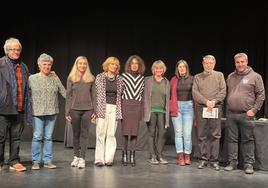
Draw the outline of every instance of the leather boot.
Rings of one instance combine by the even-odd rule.
[[[191,159],[190,154],[185,154],[185,164],[187,165],[191,165]]]
[[[133,165],[133,168],[136,164],[135,157],[135,151],[130,151],[130,161],[132,167]]]
[[[122,164],[125,166],[127,166],[128,160],[127,155],[127,151],[122,151]]]
[[[185,162],[184,155],[183,153],[179,153],[178,156],[178,160],[177,161],[178,165],[183,166],[185,166]]]

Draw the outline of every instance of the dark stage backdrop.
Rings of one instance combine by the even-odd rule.
[[[23,8],[19,6],[3,7],[0,34],[0,40],[2,47],[7,38],[12,37],[19,38],[23,46],[22,59],[29,67],[32,74],[38,72],[38,67],[36,61],[39,55],[44,52],[50,54],[54,59],[53,68],[65,86],[67,77],[76,57],[82,55],[88,57],[92,72],[96,75],[102,71],[102,63],[109,56],[117,56],[122,64],[121,72],[128,57],[134,54],[140,55],[144,60],[147,68],[146,75],[151,75],[150,67],[155,60],[162,59],[167,65],[167,71],[166,76],[170,79],[174,72],[176,62],[182,58],[188,61],[192,75],[202,71],[202,65],[201,60],[204,55],[211,54],[215,56],[217,61],[215,69],[223,72],[225,77],[234,70],[233,56],[239,52],[246,52],[249,57],[249,64],[256,71],[262,75],[267,87],[268,82],[267,66],[268,52],[268,23],[267,8],[265,4],[252,5],[243,3],[239,6],[230,5],[230,6],[220,4],[214,7],[198,4],[176,7],[169,6],[143,7],[131,5],[120,7],[105,5],[97,7],[72,3],[65,8],[58,5],[45,7],[46,4],[41,4],[33,8]],[[63,141],[65,125],[64,114],[64,99],[60,97],[60,112],[54,134],[54,140]],[[24,135],[24,139],[32,139],[31,128],[27,126]],[[268,116],[268,106],[267,102],[258,116]],[[1,56],[5,55],[2,49]]]

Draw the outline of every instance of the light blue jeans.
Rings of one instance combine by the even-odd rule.
[[[46,115],[44,116],[34,116],[33,119],[34,123],[33,128],[32,150],[32,159],[33,163],[39,163],[41,162],[41,158],[44,163],[52,162],[52,144],[53,144],[52,140],[52,136],[57,116],[58,115]],[[43,141],[43,154],[41,153],[42,143]]]
[[[193,103],[192,101],[178,101],[179,112],[177,117],[172,117],[172,121],[174,129],[175,136],[175,140],[176,152],[179,153],[191,154],[192,148],[192,144],[191,135],[193,123],[194,116]]]

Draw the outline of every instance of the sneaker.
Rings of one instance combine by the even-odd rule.
[[[254,172],[253,166],[250,164],[245,164],[244,168],[245,174],[253,174]]]
[[[237,163],[233,161],[229,163],[224,169],[226,171],[232,171],[237,169]]]
[[[184,155],[183,153],[179,153],[178,155],[177,164],[181,166],[185,166],[185,162]]]
[[[198,166],[198,169],[204,169],[207,165],[207,161],[202,160],[202,162],[201,160]]]
[[[168,164],[168,161],[161,157],[160,159],[159,157],[159,163],[161,164],[165,164],[163,165]]]
[[[77,167],[80,169],[85,168],[85,159],[81,158],[79,158],[79,163],[78,161]]]
[[[57,168],[57,166],[50,162],[46,163],[44,165],[45,168],[53,169]]]
[[[187,165],[191,165],[192,161],[191,163],[191,159],[190,154],[185,154],[185,164]]]
[[[32,170],[40,170],[40,166],[39,163],[34,163],[32,166]]]
[[[9,167],[10,170],[15,170],[19,172],[26,171],[26,167],[24,167],[21,163],[17,163]]]
[[[211,166],[214,170],[219,171],[220,170],[220,166],[219,166],[218,162],[211,162],[210,166],[211,164]]]
[[[152,157],[149,161],[149,163],[156,165],[160,164],[159,163],[159,162],[156,158]]]
[[[74,158],[72,162],[71,163],[71,167],[77,167],[79,162],[79,159],[81,159],[75,156],[74,157]]]

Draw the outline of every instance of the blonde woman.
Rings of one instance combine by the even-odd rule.
[[[169,127],[169,107],[170,87],[168,79],[163,76],[166,71],[166,67],[163,61],[158,60],[153,63],[151,69],[153,75],[145,78],[144,99],[143,97],[144,103],[144,120],[147,124],[149,136],[148,141],[150,155],[151,157],[149,162],[152,164],[168,164],[167,160],[163,159],[162,152],[165,144],[167,128]]]
[[[66,108],[66,120],[71,122],[73,131],[73,140],[74,158],[71,164],[72,167],[85,168],[85,162],[86,154],[88,139],[88,130],[91,123],[91,119],[95,117],[93,106],[93,102],[95,98],[94,84],[94,77],[91,72],[87,58],[84,56],[80,56],[76,58],[76,59],[67,80],[67,85]]]
[[[119,60],[115,57],[108,57],[103,64],[103,70],[105,71],[97,75],[95,84],[96,86],[96,114],[97,118],[96,123],[96,143],[95,160],[95,164],[100,167],[105,165],[108,166],[113,166],[113,160],[116,148],[116,142],[115,133],[117,128],[117,124],[118,120],[122,119],[121,104],[121,98],[123,87],[123,80],[121,76],[119,76],[120,64]]]

